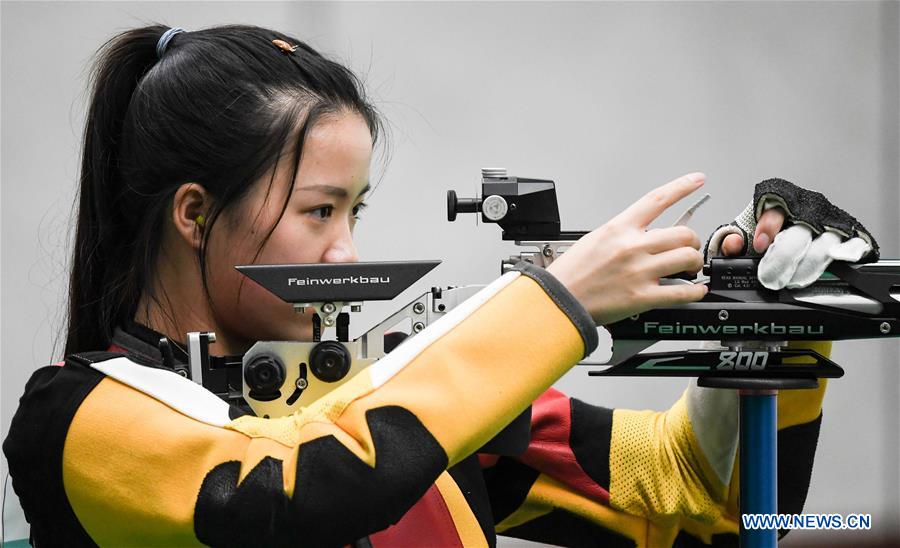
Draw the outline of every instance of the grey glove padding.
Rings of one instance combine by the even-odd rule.
[[[860,237],[871,245],[872,250],[859,262],[873,262],[878,260],[880,255],[877,243],[869,231],[853,216],[833,204],[821,193],[805,189],[780,178],[773,178],[758,183],[755,188],[753,201],[733,222],[717,228],[710,237],[705,248],[705,260],[720,253],[721,244],[727,234],[734,233],[742,235],[744,244],[741,254],[758,255],[751,245],[757,222],[765,210],[774,207],[781,207],[786,213],[785,228],[793,224],[807,225],[817,236],[828,230],[841,235],[845,239]]]

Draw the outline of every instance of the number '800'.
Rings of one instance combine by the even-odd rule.
[[[736,370],[740,371],[765,369],[768,359],[769,353],[765,351],[754,352],[754,351],[727,351],[719,353],[719,363],[716,368],[718,370]]]

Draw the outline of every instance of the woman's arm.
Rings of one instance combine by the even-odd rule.
[[[345,544],[395,523],[447,469],[484,444],[570,367],[598,344],[592,318],[550,274],[532,266],[506,275],[322,400],[294,415],[276,419],[244,417],[231,421],[211,402],[187,396],[197,386],[173,374],[139,366],[122,357],[90,364],[72,362],[43,375],[26,392],[4,447],[13,477],[38,542],[59,542],[71,527],[83,527],[84,538],[102,545],[265,544]],[[166,376],[163,385],[135,377],[128,368]],[[50,493],[59,478],[64,491]]]
[[[735,455],[737,439],[737,395],[732,391],[695,390],[692,386],[669,410],[662,412],[609,409],[592,406],[551,389],[534,403],[531,446],[521,458],[482,459],[499,534],[570,546],[599,545],[669,546],[692,537],[708,544],[734,544],[738,527],[738,467]],[[821,407],[826,385],[823,379],[818,389],[782,391],[778,396],[779,430],[779,513],[801,513],[809,485],[821,417]],[[831,343],[802,343],[827,356]]]

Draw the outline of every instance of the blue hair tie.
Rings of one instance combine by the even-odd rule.
[[[158,59],[161,59],[164,54],[169,43],[174,36],[178,34],[186,31],[182,28],[178,27],[174,27],[167,30],[160,38],[156,46],[156,51]]]

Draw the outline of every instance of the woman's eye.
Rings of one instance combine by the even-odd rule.
[[[329,205],[330,206],[323,206],[310,211],[311,214],[318,218],[322,220],[330,218],[333,212],[334,207]]]
[[[362,202],[353,207],[353,208],[351,212],[353,217],[359,220],[361,212],[367,207],[368,207],[368,203]]]

